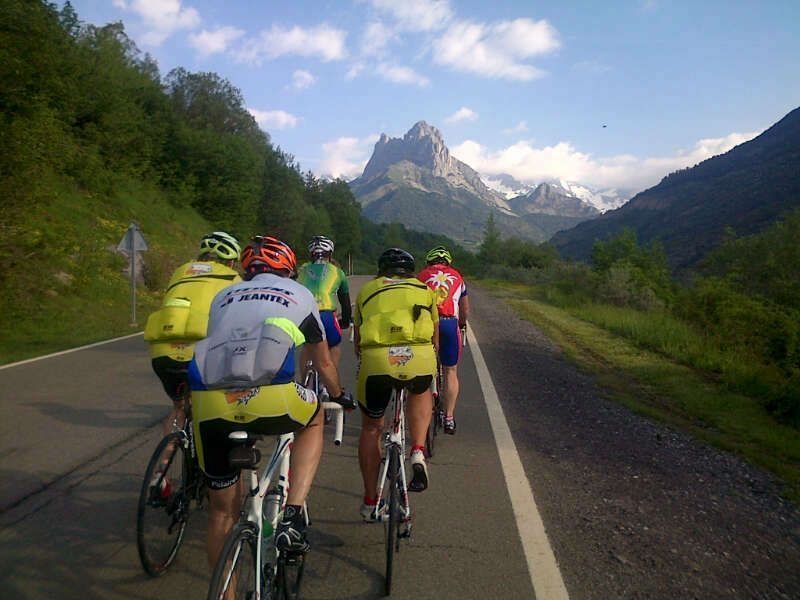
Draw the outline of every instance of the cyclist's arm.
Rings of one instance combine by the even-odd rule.
[[[470,309],[469,300],[468,296],[464,295],[459,299],[459,327],[462,328],[466,326],[469,316]]]
[[[337,292],[337,296],[341,309],[341,317],[338,323],[343,330],[349,327],[352,319],[352,313],[350,296],[348,290],[341,287]]]
[[[332,361],[327,342],[323,340],[319,342],[308,343],[313,361],[329,393],[332,398],[338,398],[343,392],[336,367]]]

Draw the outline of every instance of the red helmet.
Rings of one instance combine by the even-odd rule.
[[[286,243],[273,237],[265,236],[256,236],[253,240],[243,251],[241,257],[241,264],[246,273],[251,276],[264,271],[288,271],[290,276],[294,275],[296,268],[296,257],[294,252]]]

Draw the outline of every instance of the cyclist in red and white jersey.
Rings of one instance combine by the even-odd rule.
[[[427,266],[418,275],[418,279],[426,284],[437,294],[439,315],[439,359],[444,371],[444,407],[445,411],[444,432],[451,435],[455,434],[456,426],[454,416],[459,390],[457,369],[462,347],[461,332],[466,326],[469,313],[469,301],[467,295],[467,288],[461,273],[451,266],[453,257],[445,247],[437,246],[429,251],[426,257]]]

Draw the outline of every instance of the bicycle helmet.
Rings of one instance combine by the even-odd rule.
[[[426,262],[429,264],[445,262],[449,266],[452,262],[452,257],[448,250],[443,246],[437,246],[429,251],[426,256]]]
[[[296,257],[294,252],[285,242],[269,236],[256,236],[250,244],[242,252],[241,264],[249,278],[263,271],[287,271],[292,277],[296,270]]]
[[[403,249],[397,248],[389,248],[380,255],[378,262],[378,275],[413,275],[415,271],[415,263],[413,255]]]
[[[334,250],[334,242],[329,238],[325,236],[314,236],[310,241],[308,245],[308,250],[310,254],[315,255],[333,254]]]
[[[229,234],[221,231],[215,231],[203,237],[200,243],[201,254],[211,254],[223,260],[237,260],[241,252],[241,248],[237,239]]]

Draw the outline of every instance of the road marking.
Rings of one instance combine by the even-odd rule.
[[[0,366],[0,370],[51,358],[87,349],[94,347],[119,341],[142,335],[144,333],[140,331],[140,332],[91,344],[54,353],[42,356],[24,360]]]
[[[488,369],[479,347],[473,328],[468,328],[467,336],[495,438],[518,529],[528,565],[529,572],[537,600],[568,600],[568,594],[547,537],[544,525],[537,508],[532,489],[524,470]]]

